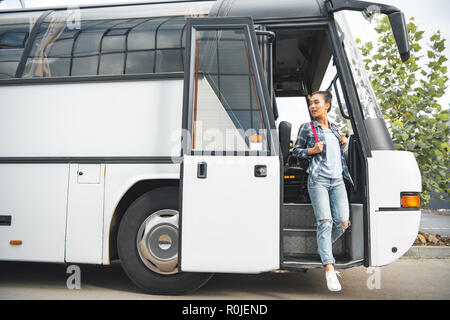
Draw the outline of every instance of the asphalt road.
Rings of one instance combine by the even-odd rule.
[[[438,234],[444,237],[450,237],[450,215],[440,215],[430,214],[422,212],[420,226],[420,230],[425,231],[423,232]]]
[[[126,277],[119,264],[115,263],[109,266],[79,265],[81,272],[80,289],[68,289],[66,283],[69,276],[66,272],[68,266],[59,264],[12,262],[0,262],[0,299],[82,299],[91,300],[130,299],[134,300],[145,299],[155,300],[176,299],[203,300],[228,299],[239,300],[318,299],[387,299],[391,300],[404,299],[450,299],[450,259],[425,259],[403,258],[390,265],[368,274],[368,269],[361,267],[341,270],[343,291],[336,293],[328,292],[324,278],[324,270],[310,270],[306,273],[267,273],[256,275],[217,274],[203,287],[195,293],[184,296],[157,296],[144,294]]]

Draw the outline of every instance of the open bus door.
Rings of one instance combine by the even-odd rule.
[[[180,253],[181,271],[258,273],[279,268],[280,188],[280,163],[277,149],[273,147],[270,128],[274,126],[273,117],[268,110],[270,96],[265,83],[252,20],[248,18],[193,18],[188,20],[187,33],[183,125],[183,162],[181,167],[180,212],[181,248]]]

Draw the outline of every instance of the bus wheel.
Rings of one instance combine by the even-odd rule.
[[[179,235],[178,230],[178,189],[174,187],[162,187],[143,194],[130,205],[120,223],[118,234],[118,252],[122,267],[130,279],[139,287],[149,293],[156,294],[177,295],[184,294],[194,291],[202,286],[211,278],[213,274],[199,273],[187,273],[179,271],[178,262],[178,239]]]

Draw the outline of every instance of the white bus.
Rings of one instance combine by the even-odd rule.
[[[395,150],[352,36],[343,16],[345,10],[362,11],[366,16],[378,11],[389,16],[402,61],[409,58],[408,38],[403,14],[395,7],[359,1],[327,0],[219,0],[215,1],[171,1],[158,3],[87,6],[76,9],[56,8],[6,10],[0,13],[0,260],[106,265],[118,259],[129,278],[146,292],[161,294],[182,294],[199,288],[215,273],[239,273],[250,274],[281,270],[299,271],[322,267],[317,251],[313,211],[306,189],[306,173],[289,154],[291,124],[277,115],[276,99],[299,97],[306,103],[291,108],[306,108],[307,95],[321,88],[330,88],[335,98],[331,117],[350,137],[347,159],[355,187],[348,185],[352,227],[333,245],[337,268],[380,266],[392,263],[408,250],[416,238],[420,219],[421,176],[413,154]]]

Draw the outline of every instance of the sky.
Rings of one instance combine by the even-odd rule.
[[[379,2],[395,6],[402,10],[408,23],[410,17],[414,17],[416,23],[420,29],[425,31],[425,38],[429,39],[435,31],[440,30],[443,37],[447,39],[446,44],[446,56],[450,58],[450,22],[448,18],[450,11],[450,0],[379,0]],[[277,100],[280,116],[279,121],[283,120],[287,120],[293,124],[292,132],[294,136],[300,124],[307,116],[307,111],[304,98],[279,98]],[[375,22],[370,23],[363,18],[361,13],[357,12],[346,12],[347,20],[355,38],[361,38],[364,42],[371,41],[375,43],[377,38],[377,34],[374,30]],[[34,7],[70,5],[96,4],[101,3],[117,3],[130,2],[129,0],[21,0],[28,7]],[[19,0],[3,0],[0,4],[0,10],[6,8],[17,8],[21,6]],[[447,89],[447,93],[439,101],[444,108],[448,108],[450,104],[450,89]],[[131,2],[151,2],[147,0],[132,0]],[[445,64],[449,67],[449,61]]]

